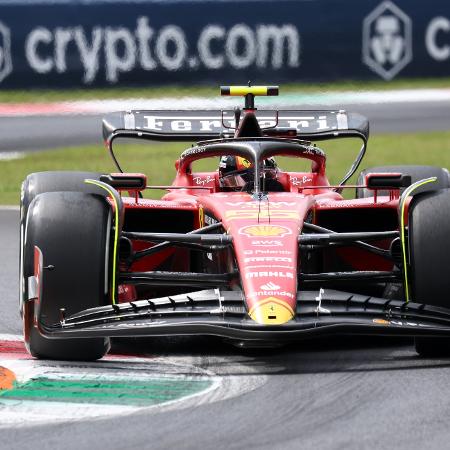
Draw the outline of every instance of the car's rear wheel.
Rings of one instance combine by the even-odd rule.
[[[408,229],[410,256],[410,276],[411,295],[413,300],[440,307],[450,308],[449,294],[450,290],[450,278],[449,274],[450,262],[450,189],[444,189],[428,193],[424,193],[413,199],[409,212],[409,222]],[[450,356],[450,338],[440,337],[415,337],[415,350],[422,356]]]
[[[97,307],[107,303],[109,286],[110,236],[110,207],[102,196],[75,192],[47,192],[36,197],[29,206],[24,249],[24,267],[34,266],[35,246],[42,252],[43,264],[41,281],[42,287],[39,303],[41,321],[48,326],[60,322],[61,307],[65,309],[67,315],[89,308]],[[33,299],[24,302],[24,333],[26,346],[32,355],[39,358],[66,360],[94,360],[100,358],[109,350],[109,340],[102,338],[74,338],[52,339],[44,337],[39,333],[35,319],[35,310],[38,306]],[[26,273],[26,280],[34,274],[34,268],[31,274]]]
[[[20,254],[19,258],[20,262],[20,289],[19,308],[21,315],[24,302],[28,295],[27,285],[24,281],[24,274],[29,274],[33,270],[33,266],[27,267],[23,267],[23,257],[22,253],[25,229],[29,206],[35,197],[40,194],[47,192],[68,191],[72,191],[90,193],[98,193],[104,196],[104,191],[84,182],[85,179],[99,179],[101,174],[94,172],[70,171],[49,171],[45,172],[38,172],[28,175],[22,184],[20,207]]]
[[[357,182],[358,185],[362,185],[365,183],[365,179],[368,174],[377,173],[400,173],[411,176],[411,182],[413,183],[422,179],[436,176],[438,180],[436,186],[437,188],[442,189],[450,187],[450,180],[449,173],[447,169],[431,166],[405,165],[397,166],[381,166],[368,168],[363,170],[358,177]],[[356,198],[365,198],[374,196],[374,191],[363,188],[356,188]],[[379,190],[377,195],[388,195],[388,191]]]

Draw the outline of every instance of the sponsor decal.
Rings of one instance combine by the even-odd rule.
[[[270,256],[272,257],[262,256],[258,256],[260,257],[253,256],[255,257],[245,257],[244,260],[245,263],[256,262],[292,262],[292,258],[288,257]]]
[[[338,201],[327,199],[319,199],[316,201],[316,205],[321,208],[325,208],[330,207],[334,209],[337,208],[344,209],[349,208],[353,208],[354,204],[353,203],[346,200],[347,201]]]
[[[284,226],[276,225],[252,225],[250,226],[243,227],[239,230],[239,234],[249,236],[247,237],[264,236],[270,236],[283,237],[292,234],[292,230]]]
[[[293,186],[298,186],[306,184],[312,182],[313,180],[312,178],[305,175],[301,177],[297,177],[295,176],[290,178],[290,180]]]
[[[187,131],[191,130],[191,122],[186,120],[180,121],[172,121],[171,128],[174,131]],[[193,148],[186,150],[182,153],[181,158],[184,158],[204,153],[208,151],[208,147],[204,146],[198,146]],[[149,125],[151,119],[153,124],[156,118],[153,116],[144,116],[144,118],[147,122],[147,126],[142,127],[146,129],[151,129],[160,131],[163,129],[154,127]],[[182,126],[175,125],[179,122],[183,122],[185,124]]]
[[[246,279],[255,278],[267,277],[280,278],[287,278],[294,279],[294,275],[292,272],[274,271],[260,271],[258,272],[252,272],[246,273],[245,277]]]
[[[279,247],[283,246],[283,245],[282,241],[278,240],[252,240],[251,243],[252,246],[271,247]]]
[[[248,295],[249,298],[253,298],[258,297],[270,295],[268,296],[276,296],[287,297],[291,299],[294,299],[295,295],[291,292],[283,291],[256,291],[249,294]]]
[[[227,202],[225,203],[227,206],[238,207],[260,209],[262,204],[258,201],[259,202]],[[292,207],[296,206],[296,202],[274,202],[270,201],[268,203],[270,207],[270,208],[277,209],[285,207]]]
[[[246,249],[248,250],[243,250],[243,254],[246,255],[292,255],[293,253],[292,251],[284,250],[271,250],[267,249],[263,250],[262,249],[250,250]]]
[[[324,157],[325,153],[317,147],[311,146],[305,148],[303,154],[315,155]],[[348,129],[347,119],[347,115],[343,112],[338,114],[338,129]],[[326,116],[318,116],[323,122],[322,126],[317,129],[319,130],[325,130],[331,128],[326,125]],[[339,116],[341,119],[341,123],[339,123]],[[336,127],[331,127],[332,129],[336,129]],[[298,125],[296,128],[298,129]]]
[[[280,289],[280,286],[272,282],[268,282],[268,283],[261,285],[260,288],[261,289],[265,291],[272,291]]]
[[[212,177],[209,175],[205,176],[207,177],[201,177],[199,176],[193,177],[193,180],[196,185],[200,185],[203,186],[210,183],[215,181],[214,177]]]
[[[271,296],[276,296],[287,297],[291,299],[294,299],[295,295],[291,292],[283,291],[256,291],[249,294],[248,295],[249,298],[253,298],[270,295]]]
[[[228,220],[245,219],[298,219],[298,215],[297,211],[293,210],[272,210],[272,204],[270,204],[270,210],[265,209],[257,210],[248,209],[234,210],[229,210],[225,212],[225,215]]]
[[[225,110],[222,115],[198,110],[198,114],[183,115],[171,113],[147,113],[142,116],[142,120],[136,128],[141,128],[146,130],[155,131],[169,132],[173,131],[178,132],[182,131],[187,133],[204,132],[225,132],[224,125],[227,129],[235,127],[235,121],[233,116],[229,116]],[[302,132],[310,131],[314,132],[332,129],[348,129],[346,114],[342,112],[338,113],[330,112],[329,115],[313,115],[306,117],[294,116],[287,113],[278,116],[278,126],[285,126],[290,128],[294,128]],[[257,113],[257,119],[261,128],[275,125],[276,121],[268,120],[265,112],[261,111]],[[203,153],[205,148],[202,146],[184,151],[183,157]],[[324,156],[323,151],[317,148],[312,147],[308,147],[302,152],[305,154]],[[248,201],[250,202],[228,202],[229,206],[257,206],[259,202]],[[283,203],[288,205],[293,202],[271,202],[274,208],[281,207]],[[245,158],[245,161],[238,164],[242,168],[239,170],[245,170],[249,162]],[[334,122],[336,125],[328,125]]]
[[[295,270],[295,267],[291,265],[271,264],[261,264],[257,265],[250,265],[245,267],[246,270],[263,270],[270,269],[268,270],[281,269],[286,269],[290,271]]]
[[[396,76],[412,59],[412,23],[410,17],[403,12],[400,8],[390,1],[383,1],[364,19],[363,26],[363,62],[376,73],[386,80],[389,80]]]
[[[144,206],[145,208],[166,209],[174,209],[193,210],[196,206],[180,203],[182,202],[156,201],[157,202],[146,201],[146,199],[142,199],[139,203],[140,206]],[[126,199],[124,197],[124,203],[126,203]]]

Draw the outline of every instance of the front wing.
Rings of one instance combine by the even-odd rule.
[[[256,341],[293,341],[321,335],[342,334],[432,336],[441,335],[450,336],[450,309],[431,306],[422,303],[406,302],[353,294],[335,290],[303,291],[298,294],[296,317],[289,322],[282,325],[262,325],[255,322],[248,317],[241,291],[224,291],[217,289],[210,289],[186,294],[88,309],[67,317],[62,313],[60,322],[50,325],[44,325],[37,309],[36,323],[41,334],[49,338],[124,337],[179,335],[213,335],[232,339]]]

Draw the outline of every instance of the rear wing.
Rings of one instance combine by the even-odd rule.
[[[235,112],[230,110],[177,110],[139,111],[131,111],[110,113],[103,118],[103,137],[107,143],[118,137],[133,137],[151,140],[172,141],[206,140],[233,136],[235,128]],[[359,137],[366,143],[369,135],[369,123],[365,117],[356,113],[349,113],[345,111],[313,110],[308,111],[284,110],[279,111],[257,110],[255,114],[264,135],[273,136],[276,130],[295,130],[297,138],[314,141],[344,137]]]

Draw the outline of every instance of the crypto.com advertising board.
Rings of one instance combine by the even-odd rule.
[[[450,72],[450,0],[400,0],[390,1],[368,0],[229,1],[169,0],[164,1],[70,0],[38,1],[0,0],[0,87],[43,87],[92,86],[180,84],[262,82],[281,83],[314,80],[331,81],[342,79],[391,79],[398,77],[448,76]]]

